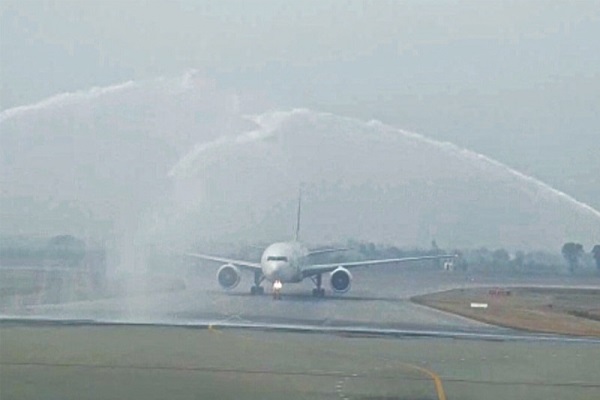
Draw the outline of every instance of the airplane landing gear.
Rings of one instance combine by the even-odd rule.
[[[324,297],[325,293],[325,289],[321,288],[322,282],[322,278],[321,274],[319,274],[312,278],[312,279],[316,286],[317,287],[312,290],[312,293],[313,297]]]
[[[263,295],[264,293],[264,288],[260,285],[264,279],[264,275],[260,272],[256,271],[254,277],[254,286],[251,287],[251,289],[250,293],[253,295]]]
[[[273,299],[276,300],[281,300],[281,293],[282,285],[281,281],[277,280],[273,283]]]

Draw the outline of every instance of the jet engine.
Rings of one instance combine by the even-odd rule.
[[[237,267],[231,264],[225,264],[219,268],[217,274],[217,278],[219,283],[222,288],[227,289],[232,289],[236,287],[239,283],[241,279],[240,271]]]
[[[333,291],[337,293],[345,293],[350,290],[351,284],[352,276],[348,270],[342,267],[338,267],[338,268],[331,272],[330,279],[330,285]]]

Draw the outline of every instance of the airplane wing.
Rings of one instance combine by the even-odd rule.
[[[398,258],[374,260],[370,260],[351,262],[345,262],[329,264],[321,264],[305,266],[303,269],[303,276],[307,277],[333,271],[339,267],[343,267],[349,269],[360,267],[366,267],[389,264],[411,262],[425,260],[448,259],[452,259],[458,257],[455,255],[437,255],[433,256],[422,256]]]
[[[351,250],[348,248],[321,248],[323,249],[319,249],[311,250],[309,251],[308,256],[312,256],[317,255],[331,253],[345,251]]]
[[[261,263],[256,263],[247,261],[231,259],[222,257],[215,256],[196,253],[191,253],[187,252],[182,254],[187,256],[204,260],[210,261],[227,264],[232,264],[242,269],[254,271],[262,271]]]

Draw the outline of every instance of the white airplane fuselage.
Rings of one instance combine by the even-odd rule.
[[[284,283],[296,283],[303,280],[302,268],[304,264],[305,259],[309,253],[308,249],[299,242],[280,242],[272,244],[266,248],[262,255],[260,262],[263,274],[266,280],[272,282],[278,280]]]

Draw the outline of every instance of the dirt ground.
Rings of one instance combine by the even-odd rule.
[[[458,289],[420,296],[412,297],[414,302],[441,310],[457,314],[495,325],[531,331],[586,336],[593,336],[600,337],[600,289],[542,288],[515,287],[507,288],[488,287],[484,288]],[[473,308],[472,303],[486,304],[488,308]]]

